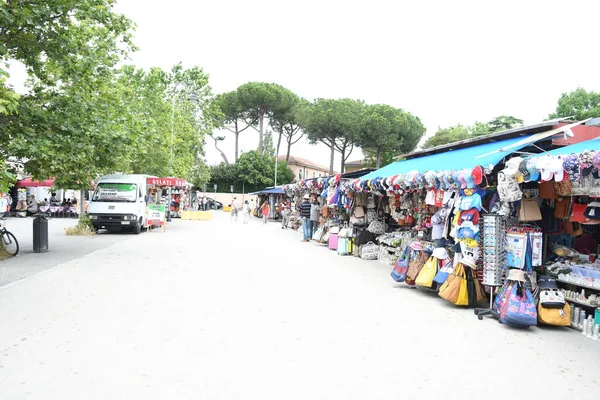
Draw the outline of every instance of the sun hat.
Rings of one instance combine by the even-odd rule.
[[[464,170],[460,170],[458,173],[458,179],[460,183],[460,188],[464,189],[467,187],[467,183],[465,177],[465,172]]]
[[[419,241],[415,241],[410,244],[410,247],[412,250],[421,251],[423,250],[423,246],[422,245]]]
[[[595,152],[595,153],[592,160],[592,165],[597,169],[599,169],[600,167],[600,152]]]
[[[459,217],[458,224],[461,225],[465,222],[469,221],[473,223],[474,224],[478,224],[479,222],[480,217],[480,213],[476,208],[472,208],[461,212]]]
[[[569,181],[578,181],[580,177],[580,167],[577,155],[573,153],[564,157],[563,158],[563,169],[567,172]]]
[[[528,160],[526,159],[522,159],[524,160],[520,163],[518,169],[520,174],[521,173],[523,176],[524,182],[529,182],[531,181],[531,177],[529,172],[527,168],[527,164]]]
[[[523,270],[511,268],[510,270],[509,268],[509,273],[507,279],[510,280],[515,281],[526,282],[525,273]]]
[[[461,182],[459,179],[460,171],[456,170],[457,171],[453,171],[452,176],[453,182],[453,187],[458,188],[462,187],[461,186]]]
[[[435,248],[432,253],[432,256],[437,259],[440,260],[444,260],[448,258],[449,256],[447,251],[445,247],[441,247],[439,248]]]
[[[543,181],[548,181],[553,178],[555,173],[554,168],[554,161],[552,155],[544,155],[537,158],[536,162],[536,166],[540,172],[540,179]]]
[[[464,256],[460,261],[460,263],[473,269],[477,269],[477,265],[475,260],[470,256]]]
[[[309,199],[310,198],[309,194],[305,194],[303,197],[303,199]]]
[[[551,171],[553,171],[553,174],[554,180],[558,182],[563,181],[564,177],[563,160],[561,156],[557,156],[552,159],[550,166],[551,164]]]

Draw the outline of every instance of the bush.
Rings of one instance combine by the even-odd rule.
[[[84,215],[80,217],[76,226],[69,227],[65,229],[66,234],[70,236],[92,236],[96,234],[93,225],[91,221],[87,215]]]

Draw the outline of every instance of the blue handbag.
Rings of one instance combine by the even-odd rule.
[[[500,322],[513,326],[520,327],[527,327],[537,325],[537,309],[535,301],[530,291],[525,288],[521,283],[514,283],[507,301],[500,313],[501,315]]]
[[[439,285],[443,285],[452,271],[453,268],[450,268],[446,266],[445,266],[441,268],[440,267],[433,280],[433,281],[439,284]]]
[[[406,278],[409,267],[409,263],[410,259],[409,255],[410,247],[407,246],[403,254],[397,261],[391,273],[391,277],[397,282],[404,282]]]

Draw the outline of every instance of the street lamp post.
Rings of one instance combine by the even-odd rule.
[[[170,177],[173,177],[174,173],[173,166],[173,157],[174,135],[174,124],[175,104],[178,93],[176,86],[176,90],[173,96],[172,103],[171,133],[170,148]],[[169,186],[168,194],[167,211],[167,221],[170,222],[171,220],[171,212],[172,190],[172,186]],[[188,100],[194,102],[198,101],[198,96],[193,92],[188,98]]]

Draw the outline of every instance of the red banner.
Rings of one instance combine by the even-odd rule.
[[[175,186],[179,187],[185,185],[185,180],[180,178],[164,177],[166,178],[147,178],[147,184],[151,185],[162,186],[167,186],[171,187]]]

